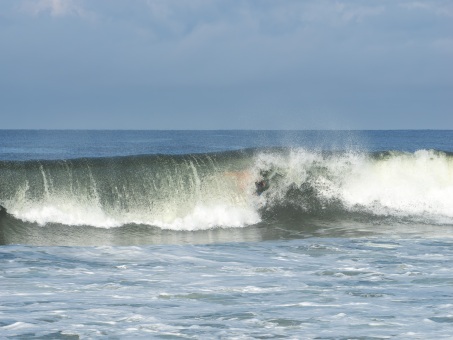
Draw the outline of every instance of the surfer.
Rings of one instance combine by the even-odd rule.
[[[267,180],[263,179],[262,180],[255,182],[256,190],[256,194],[259,195],[260,195],[269,188],[269,182]]]
[[[0,205],[0,216],[6,215],[6,208],[4,208],[4,207]]]
[[[255,192],[258,196],[270,188],[270,180],[276,175],[275,171],[260,171],[260,179],[255,182]],[[249,171],[245,170],[246,171],[233,172],[229,172],[225,173],[226,176],[234,178],[238,183],[241,190],[245,190],[253,174]]]
[[[260,195],[264,192],[269,189],[270,185],[270,182],[275,175],[276,175],[276,171],[266,170],[261,170],[260,173],[260,177],[261,179],[259,181],[255,182],[256,190],[256,195]]]

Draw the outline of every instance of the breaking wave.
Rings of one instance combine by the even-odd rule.
[[[453,155],[441,151],[420,150],[413,153],[390,151],[375,153],[353,152],[317,152],[304,149],[257,149],[207,154],[177,155],[158,155],[79,159],[52,161],[0,161],[0,203],[9,214],[22,221],[44,225],[51,223],[70,225],[85,225],[104,228],[109,228],[132,224],[147,225],[176,230],[197,230],[218,227],[242,227],[272,220],[296,219],[338,220],[344,218],[376,223],[382,219],[433,224],[453,224]],[[260,180],[265,182],[264,190],[256,190]]]

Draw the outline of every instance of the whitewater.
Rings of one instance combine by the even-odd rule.
[[[453,329],[451,275],[449,264],[453,259],[453,131],[20,131],[0,131],[0,253],[3,265],[1,273],[0,335],[9,338],[88,338],[109,337],[132,338],[324,338],[328,339],[373,338],[449,338]]]

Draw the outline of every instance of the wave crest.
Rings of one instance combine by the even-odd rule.
[[[413,221],[440,224],[453,224],[453,157],[448,153],[432,150],[420,150],[414,153],[391,151],[370,154],[362,152],[316,152],[300,148],[293,149],[249,150],[211,154],[173,156],[163,155],[52,161],[0,162],[0,203],[16,218],[39,224],[56,223],[71,225],[86,225],[107,228],[130,224],[143,224],[178,230],[194,230],[218,227],[242,227],[273,219],[287,218],[290,214],[292,220],[345,218],[362,219],[365,215],[367,223],[376,223],[383,217],[409,222]],[[266,190],[257,192],[255,182],[266,180]]]

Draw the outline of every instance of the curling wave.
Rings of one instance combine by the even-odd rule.
[[[157,155],[51,161],[0,162],[0,204],[5,207],[9,214],[20,220],[41,225],[52,223],[71,225],[84,225],[106,228],[135,224],[156,226],[164,229],[185,230],[209,229],[215,227],[242,227],[273,219],[286,219],[290,214],[292,219],[316,218],[322,220],[348,218],[364,219],[370,223],[378,223],[380,218],[389,218],[401,221],[441,224],[453,224],[453,156],[447,153],[433,150],[420,150],[413,153],[390,151],[370,154],[357,152],[315,152],[300,148],[294,149],[248,150],[207,154],[181,155]],[[256,189],[259,182],[266,183],[263,190]]]

